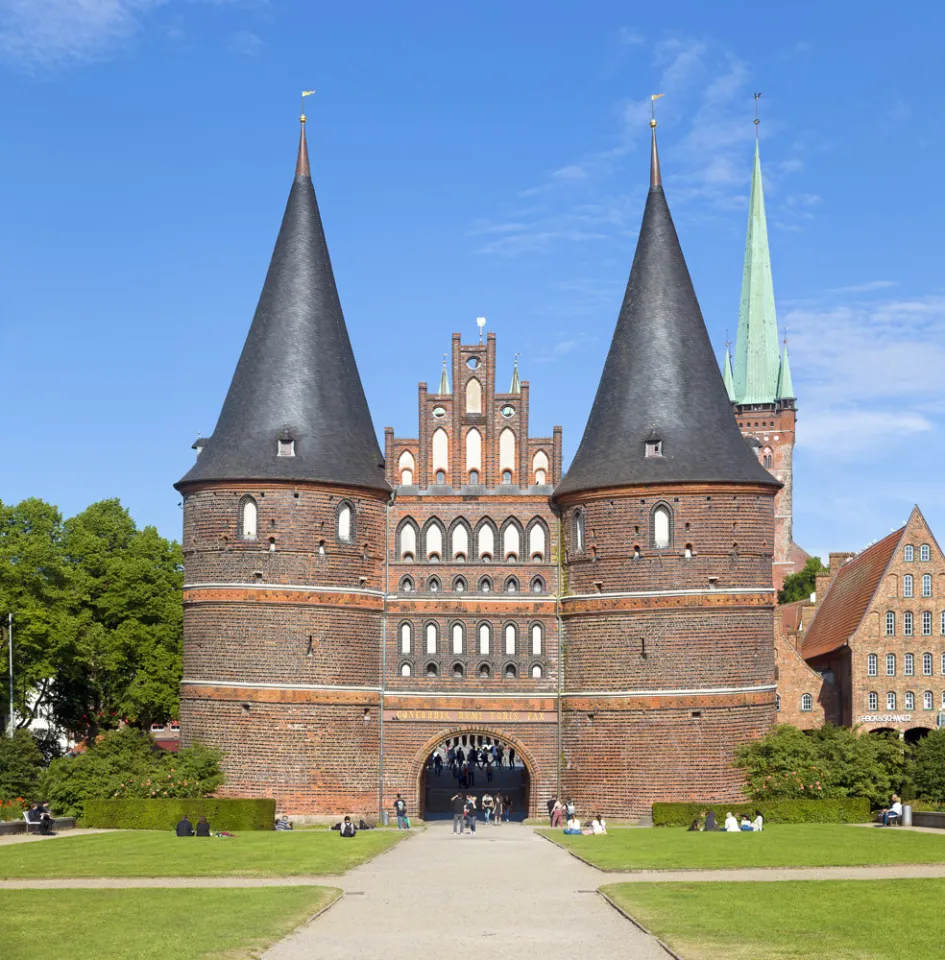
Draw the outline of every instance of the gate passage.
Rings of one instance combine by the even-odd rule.
[[[429,755],[422,774],[420,795],[423,799],[424,810],[422,815],[424,819],[443,819],[452,817],[451,797],[459,790],[480,798],[486,793],[504,796],[505,819],[524,820],[528,813],[530,777],[527,767],[516,754],[513,746],[499,737],[476,734],[464,734],[445,738]]]

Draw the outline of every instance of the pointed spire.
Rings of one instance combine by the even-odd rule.
[[[300,117],[300,137],[296,169],[295,174],[296,177],[311,177],[305,129],[306,117],[304,113]]]
[[[510,394],[521,394],[521,386],[519,374],[518,359],[518,353],[515,357],[513,373],[510,389]]]
[[[198,481],[269,480],[312,481],[388,491],[383,460],[351,346],[335,282],[322,223],[310,175],[303,118],[296,173],[258,305],[218,421],[198,461],[177,486]]]
[[[777,400],[796,399],[796,395],[794,391],[789,361],[787,339],[785,339],[783,354],[781,360],[778,381],[777,396]]]
[[[727,340],[725,347],[725,352],[723,366],[723,381],[730,401],[734,401],[734,386],[731,365],[731,359],[729,349],[730,344]]]
[[[663,94],[651,95],[651,118],[650,122],[651,132],[651,152],[650,175],[650,187],[662,187],[659,159],[657,146],[656,133],[657,122],[655,118],[655,101],[665,95]]]
[[[778,333],[764,201],[759,146],[756,138],[747,234],[734,367],[735,402],[740,403],[773,403],[776,395],[779,364]]]
[[[739,433],[662,187],[652,176],[632,270],[593,406],[578,451],[554,496],[612,487],[679,481],[778,484],[760,464]]]
[[[441,376],[438,391],[438,395],[450,395],[450,389],[447,371],[447,355],[444,354]]]

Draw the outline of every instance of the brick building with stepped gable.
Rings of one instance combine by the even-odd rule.
[[[434,395],[420,384],[417,436],[399,439],[388,427],[381,456],[342,314],[312,183],[303,126],[295,178],[260,301],[214,434],[197,442],[197,464],[177,485],[184,497],[185,659],[181,706],[182,738],[222,748],[230,795],[276,796],[280,809],[296,814],[373,813],[402,792],[413,810],[423,809],[426,759],[447,736],[485,737],[514,748],[526,769],[528,812],[537,816],[557,791],[610,815],[645,815],[654,800],[738,798],[742,778],[730,765],[737,745],[765,733],[775,720],[772,560],[775,541],[774,499],[780,487],[742,438],[717,367],[661,186],[654,129],[649,194],[624,305],[581,447],[562,481],[560,428],[543,437],[529,436],[529,385],[515,373],[508,393],[496,390],[495,337],[467,345],[454,333],[450,365]]]

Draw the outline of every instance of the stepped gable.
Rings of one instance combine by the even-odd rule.
[[[566,475],[555,491],[555,497],[576,492],[633,485],[681,482],[722,482],[779,485],[746,446],[732,413],[731,401],[719,371],[661,183],[654,128],[651,159],[651,184],[626,292],[596,396],[579,449]],[[646,441],[662,440],[662,456],[646,456]]]
[[[213,435],[207,439],[194,466],[176,486],[206,481],[259,480],[308,481],[388,491],[383,461],[345,323],[310,172],[303,117],[296,173],[258,306]],[[294,455],[280,455],[280,439],[293,441]]]

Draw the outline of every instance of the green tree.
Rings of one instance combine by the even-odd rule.
[[[917,743],[913,749],[912,773],[917,793],[920,798],[937,804],[945,803],[945,729],[939,729],[931,732]]]
[[[40,782],[43,771],[43,755],[31,734],[25,729],[16,730],[13,736],[0,738],[0,801],[22,799],[30,802],[38,800]]]
[[[778,604],[785,604],[808,598],[815,590],[817,576],[828,573],[829,569],[825,567],[819,557],[809,557],[802,570],[797,573],[788,575],[784,580],[782,588],[778,592]]]

